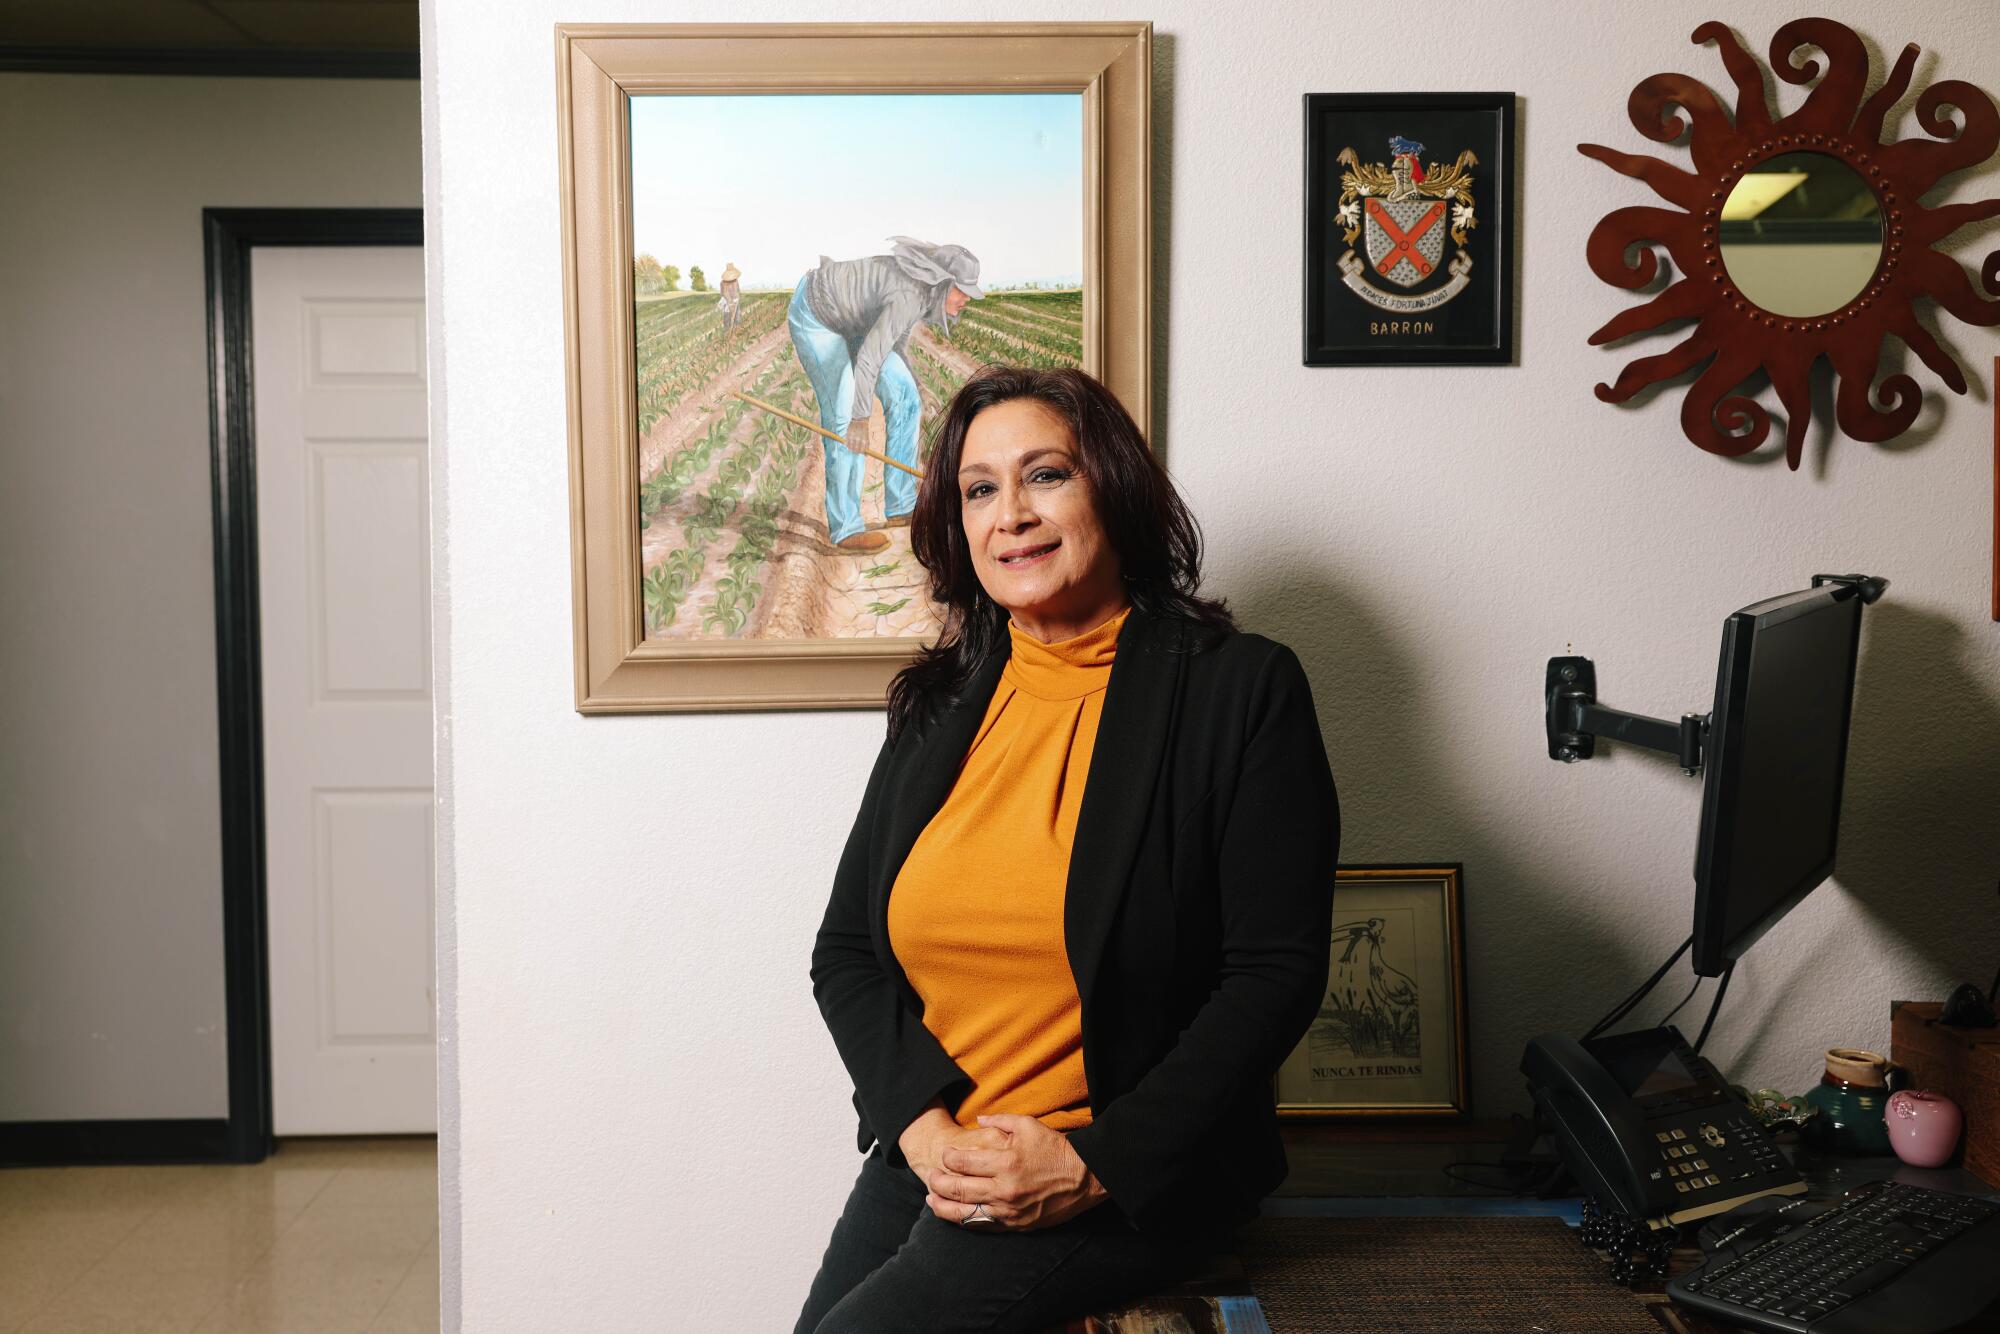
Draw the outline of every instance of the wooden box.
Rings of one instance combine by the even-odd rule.
[[[1989,1184],[2000,1184],[2000,1029],[1958,1029],[1937,1022],[1942,1006],[1936,1003],[1903,1002],[1893,1009],[1891,1061],[1909,1072],[1912,1088],[1941,1093],[1956,1101],[1965,1115],[1964,1168]]]

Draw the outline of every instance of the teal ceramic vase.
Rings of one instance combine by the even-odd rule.
[[[1891,1090],[1892,1063],[1877,1053],[1853,1048],[1834,1048],[1827,1051],[1823,1081],[1804,1095],[1804,1100],[1818,1109],[1818,1114],[1805,1123],[1804,1136],[1811,1147],[1822,1151],[1868,1155],[1886,1155],[1893,1152],[1885,1119]]]

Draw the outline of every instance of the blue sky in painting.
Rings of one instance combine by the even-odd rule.
[[[859,94],[738,96],[647,95],[631,99],[634,249],[686,271],[698,263],[714,285],[726,261],[738,264],[746,287],[789,287],[825,253],[839,259],[887,252],[891,234],[964,245],[980,257],[984,283],[1080,283],[1082,268],[1081,94]]]

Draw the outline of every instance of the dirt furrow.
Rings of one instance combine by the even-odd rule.
[[[828,546],[824,517],[824,450],[813,450],[778,519],[780,533],[767,569],[766,589],[745,631],[746,637],[817,639],[859,637],[933,638],[940,626],[926,594],[927,578],[910,550],[908,528],[882,528],[882,464],[870,460],[864,480],[862,511],[867,530],[883,532],[891,545],[875,553],[857,556]],[[879,406],[876,419],[876,439],[883,438]]]

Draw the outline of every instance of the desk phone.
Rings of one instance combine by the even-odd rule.
[[[1583,1042],[1562,1034],[1546,1034],[1529,1042],[1520,1066],[1562,1159],[1586,1195],[1594,1195],[1655,1230],[1709,1217],[1764,1195],[1804,1195],[1807,1186],[1711,1065],[1694,1052],[1677,1030],[1671,1026]]]

